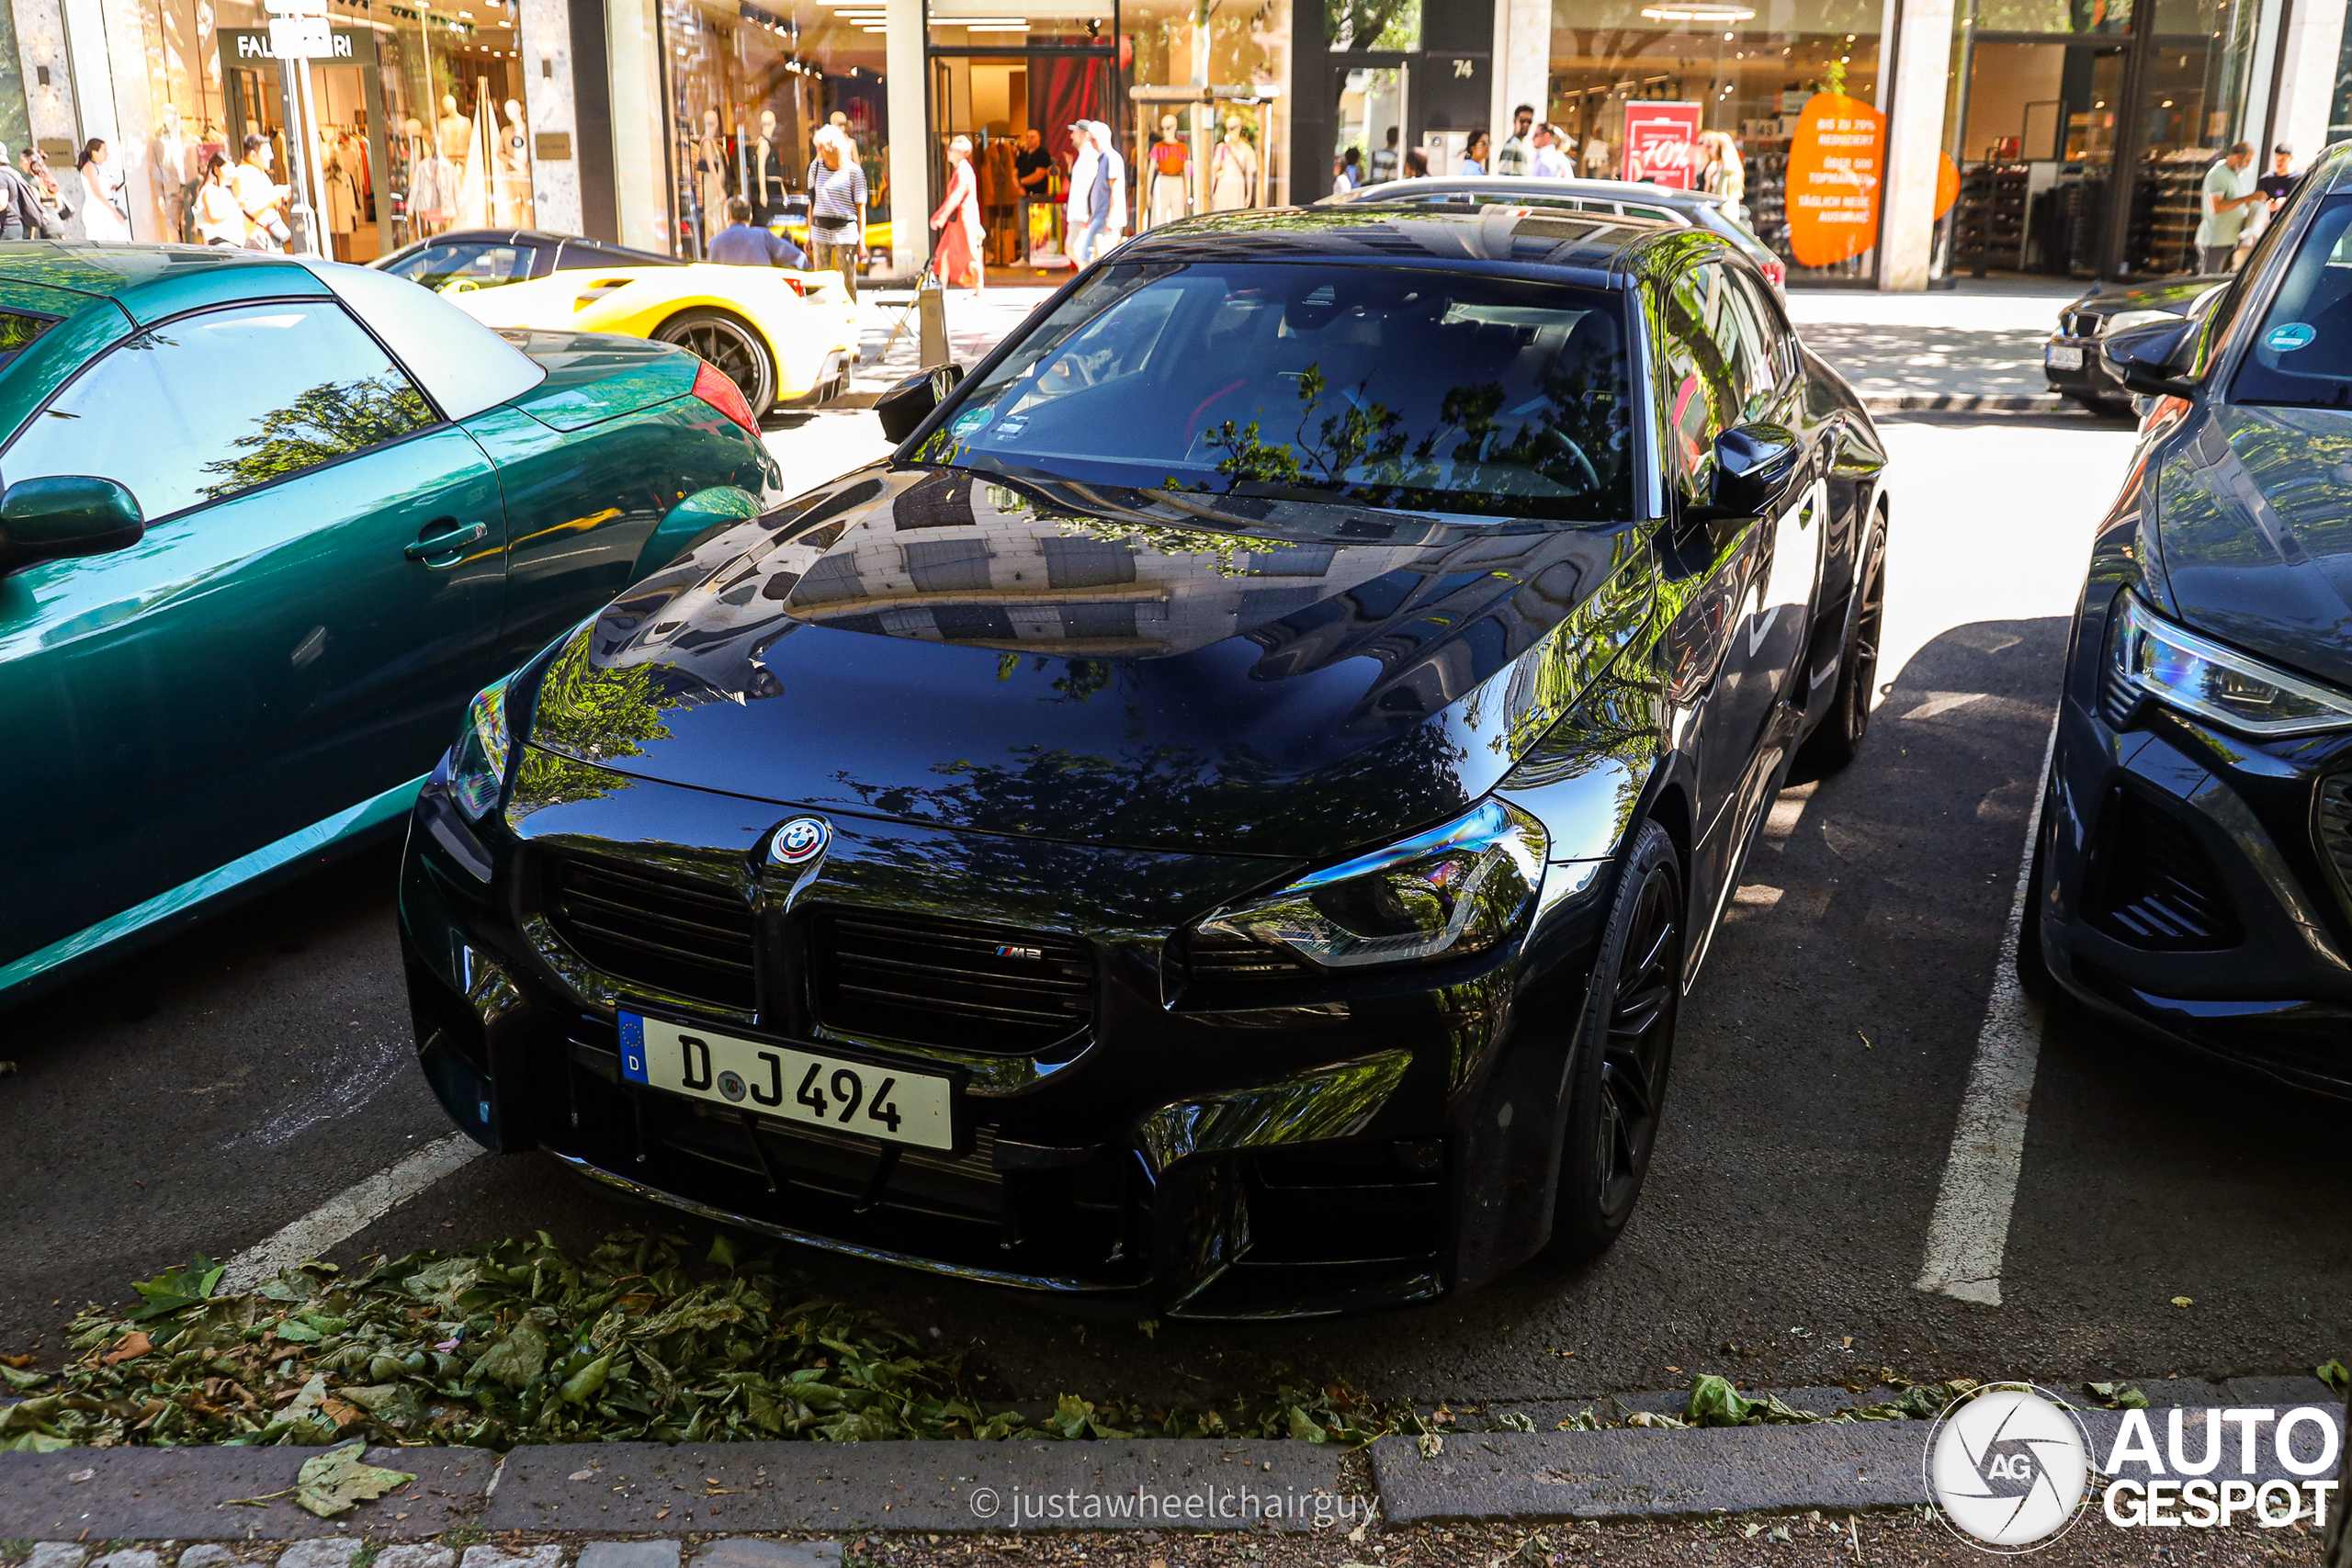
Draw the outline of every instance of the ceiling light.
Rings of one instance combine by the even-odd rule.
[[[1717,24],[1751,19],[1757,15],[1754,10],[1744,6],[1715,5],[1659,5],[1644,7],[1641,14],[1645,18],[1666,21],[1702,22]]]

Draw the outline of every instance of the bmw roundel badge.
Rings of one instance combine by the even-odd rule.
[[[822,819],[812,816],[792,818],[779,827],[771,838],[770,857],[778,864],[801,865],[823,853],[830,839],[830,826]]]

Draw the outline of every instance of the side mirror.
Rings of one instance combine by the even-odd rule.
[[[874,406],[887,438],[895,443],[904,443],[945,400],[963,378],[963,367],[953,363],[925,368],[894,385],[878,397]]]
[[[2196,382],[2181,375],[2192,354],[2199,323],[2190,319],[2132,327],[2102,340],[2101,351],[2127,390],[2147,396],[2194,397],[2199,389]]]
[[[1723,433],[1714,443],[1714,474],[1710,512],[1717,516],[1767,516],[1780,508],[1798,471],[1804,448],[1796,434],[1781,425],[1758,423],[1735,427]]]
[[[123,485],[107,479],[85,476],[55,476],[22,479],[0,493],[0,572],[12,572],[44,560],[109,553],[137,543],[143,535],[143,518],[137,501]]]

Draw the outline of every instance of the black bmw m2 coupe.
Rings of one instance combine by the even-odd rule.
[[[1326,1313],[1427,1299],[1488,1280],[1548,1247],[1582,1256],[1608,1247],[1634,1210],[1664,1109],[1677,1014],[1769,805],[1793,766],[1826,773],[1861,743],[1874,678],[1887,513],[1883,448],[1859,400],[1796,340],[1766,279],[1713,235],[1617,216],[1358,206],[1197,220],[1156,230],[1078,277],[965,378],[944,366],[884,398],[894,456],[705,536],[480,700],[416,810],[400,908],[423,1067],[454,1118],[492,1149],[542,1149],[592,1179],[772,1235],[986,1282],[1204,1318]]]

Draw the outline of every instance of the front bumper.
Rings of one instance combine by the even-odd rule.
[[[2258,1070],[2301,1089],[2352,1098],[2352,736],[2317,736],[2291,743],[2255,744],[2130,693],[2107,678],[2105,611],[2078,619],[2041,832],[2041,882],[2037,908],[2043,955],[2054,977],[2080,1000],[2196,1051]]]
[[[488,1147],[544,1149],[588,1179],[771,1235],[975,1280],[1171,1315],[1215,1318],[1324,1314],[1423,1300],[1494,1276],[1531,1256],[1548,1237],[1558,1096],[1606,879],[1581,871],[1520,942],[1462,966],[1340,986],[1307,976],[1203,988],[1164,939],[1236,894],[1290,874],[1284,862],[1083,848],[842,817],[813,884],[763,886],[757,851],[790,810],[612,775],[613,792],[469,828],[435,784],[421,794],[403,868],[400,917],[422,1066],[454,1120]],[[877,1181],[882,1145],[638,1087],[619,1075],[615,1009],[649,1006],[734,1034],[821,1043],[896,1061],[969,1072],[970,1146],[952,1155],[905,1150]],[[1019,1047],[971,1021],[875,1011],[838,986],[840,911],[1020,936],[1085,973],[1083,1014],[1062,1039]],[[713,983],[687,968],[650,969],[582,922],[572,899],[585,866],[645,879],[645,912],[662,913],[661,887],[695,886],[738,899],[748,974]]]
[[[2077,335],[2063,332],[2052,334],[2045,342],[2043,365],[2046,382],[2052,391],[2063,396],[2121,402],[2132,398],[2105,360],[2098,337]],[[2071,354],[2081,355],[2078,363],[2069,367],[2054,362]]]

